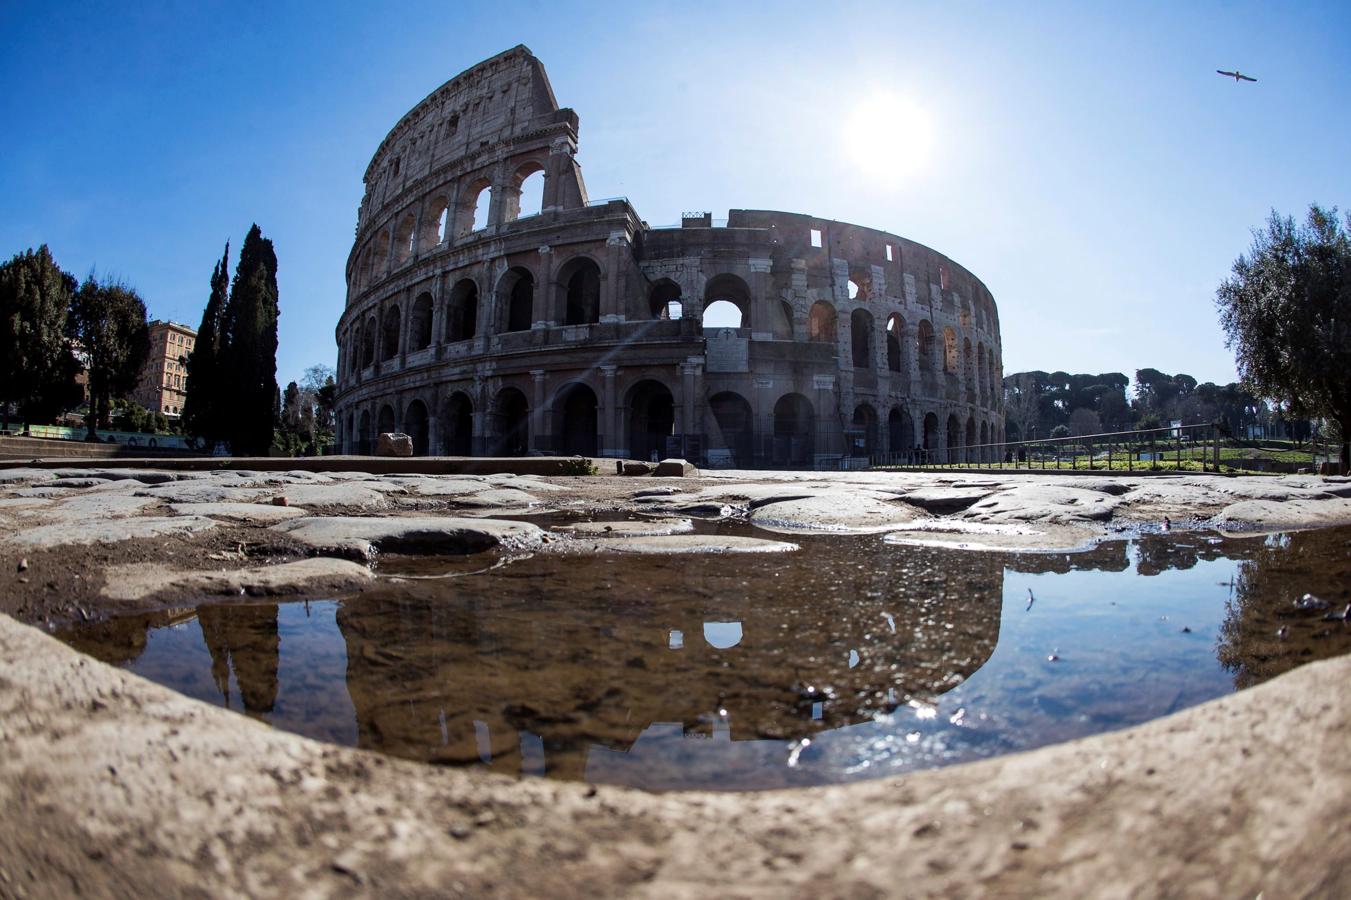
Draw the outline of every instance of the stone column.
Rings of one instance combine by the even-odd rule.
[[[628,237],[623,231],[612,232],[607,240],[605,281],[601,297],[600,320],[601,324],[621,322],[625,319],[622,302],[623,267],[627,264]]]
[[[778,314],[772,307],[773,299],[768,296],[772,282],[770,275],[773,260],[762,258],[749,258],[750,286],[751,293],[750,323],[752,334],[752,340],[771,340],[773,336],[773,324]]]
[[[774,380],[770,376],[759,376],[754,379],[754,396],[752,400],[752,420],[750,425],[753,430],[752,449],[755,464],[762,464],[773,459],[773,398]],[[746,463],[738,461],[738,466],[745,467]]]
[[[552,451],[552,436],[548,434],[546,418],[547,414],[545,395],[547,370],[537,369],[530,372],[533,382],[533,394],[529,420],[529,449],[534,450]],[[542,446],[546,441],[550,446]]]
[[[598,426],[601,431],[597,444],[600,455],[606,457],[623,455],[617,439],[616,430],[617,413],[616,404],[617,393],[616,388],[617,367],[613,365],[603,365],[599,367],[603,378],[603,387],[602,408],[598,417]]]
[[[554,264],[557,256],[548,244],[539,247],[538,252],[540,256],[539,279],[533,305],[533,318],[532,329],[544,329],[560,323],[554,321],[553,301],[554,297]]]
[[[815,418],[815,454],[839,455],[842,451],[842,436],[839,423],[839,408],[835,392],[836,377],[828,375],[813,375]]]
[[[565,176],[572,164],[572,159],[574,150],[570,139],[561,137],[554,140],[551,145],[546,169],[542,200],[542,212],[556,211],[565,208],[564,198],[560,194]]]

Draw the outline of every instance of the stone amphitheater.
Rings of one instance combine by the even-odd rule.
[[[845,468],[879,456],[974,461],[993,458],[1003,437],[1001,350],[997,306],[981,280],[942,254],[895,234],[797,213],[733,208],[724,225],[707,213],[685,213],[679,227],[650,227],[626,198],[590,201],[577,158],[579,116],[558,105],[543,65],[521,45],[463,71],[423,100],[393,127],[370,162],[347,271],[348,301],[339,322],[338,439],[344,453],[370,453],[380,432],[406,431],[418,455],[574,454],[646,460],[678,455],[711,467]]]

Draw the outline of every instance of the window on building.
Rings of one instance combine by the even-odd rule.
[[[889,244],[885,244],[885,256],[887,261],[890,262],[894,261],[893,249],[893,245]]]
[[[821,229],[810,229],[810,242],[812,247],[816,248],[820,248],[823,246]]]

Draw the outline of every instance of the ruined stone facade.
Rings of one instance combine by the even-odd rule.
[[[539,452],[647,459],[681,455],[706,465],[832,467],[884,454],[909,455],[918,446],[951,461],[991,458],[1003,437],[1001,348],[996,303],[980,280],[947,257],[895,234],[795,213],[733,209],[723,227],[706,214],[687,214],[678,228],[650,228],[626,199],[589,201],[577,158],[578,116],[558,107],[543,66],[520,45],[455,76],[399,120],[370,161],[347,273],[348,300],[338,325],[338,441],[344,453],[370,453],[378,433],[399,430],[413,435],[416,454],[505,455]],[[703,327],[705,311],[720,300],[741,327]],[[539,209],[522,209],[523,186],[543,175]]]

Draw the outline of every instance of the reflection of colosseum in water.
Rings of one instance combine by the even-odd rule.
[[[919,444],[961,458],[961,447],[1002,440],[1000,337],[996,304],[981,281],[945,256],[898,235],[800,214],[734,208],[723,227],[705,213],[685,214],[680,227],[651,228],[626,199],[589,200],[576,158],[579,117],[557,105],[543,66],[521,45],[463,72],[431,94],[398,122],[371,159],[347,272],[348,299],[336,332],[339,349],[338,438],[344,452],[370,453],[376,433],[399,430],[413,435],[416,454],[507,455],[535,452],[643,458],[678,454],[710,464],[813,466],[851,455],[910,450]],[[703,327],[708,311],[737,327]],[[541,179],[539,209],[521,209]]]

